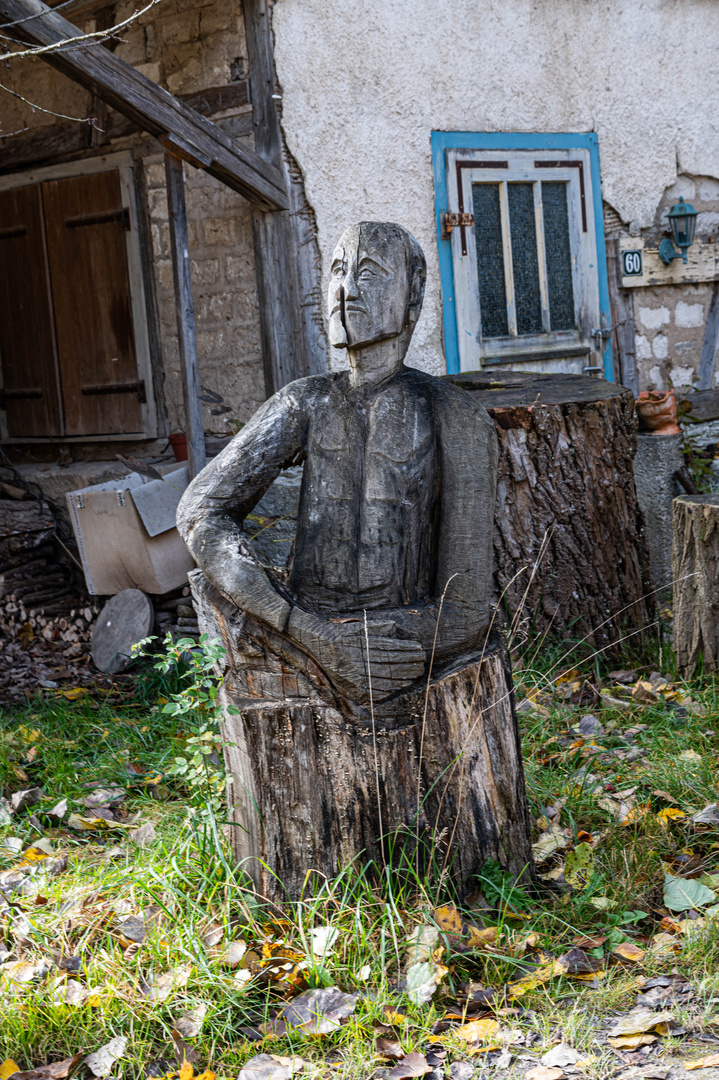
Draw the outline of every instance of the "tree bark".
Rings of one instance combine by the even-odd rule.
[[[434,673],[428,686],[421,680],[407,691],[377,704],[373,711],[348,701],[338,694],[320,667],[286,639],[242,613],[215,590],[198,570],[189,575],[201,629],[224,642],[228,660],[223,689],[225,712],[222,734],[227,767],[232,779],[230,798],[234,850],[263,895],[279,905],[312,890],[312,874],[332,876],[351,863],[413,867],[445,874],[469,890],[486,860],[494,859],[518,878],[532,879],[531,838],[510,667],[504,641],[495,634],[480,652]]]
[[[611,653],[625,635],[634,635],[654,619],[656,610],[644,524],[634,488],[633,459],[637,445],[632,393],[619,385],[587,376],[491,371],[451,376],[452,381],[478,396],[496,423],[500,446],[495,531],[495,587],[515,628],[568,635]]]
[[[705,673],[719,669],[719,494],[681,496],[673,500],[673,552],[674,612],[673,638],[678,670],[682,677],[688,679],[701,664]]]

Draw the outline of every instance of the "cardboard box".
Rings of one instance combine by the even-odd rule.
[[[188,572],[195,564],[175,526],[177,504],[190,479],[187,466],[165,474],[162,480],[151,480],[132,472],[122,479],[94,485],[67,493],[66,497],[88,589],[91,595],[113,595],[126,588],[136,588],[151,594],[162,594],[186,584]]]

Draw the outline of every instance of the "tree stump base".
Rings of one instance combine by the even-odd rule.
[[[227,767],[232,779],[229,797],[235,858],[248,870],[261,894],[279,905],[312,890],[310,870],[328,878],[352,863],[428,868],[430,864],[470,891],[473,877],[492,858],[518,878],[532,879],[530,818],[527,806],[510,666],[503,638],[494,634],[480,654],[462,657],[404,692],[375,705],[373,713],[340,697],[315,662],[287,640],[237,609],[208,583],[199,570],[189,574],[201,630],[221,639],[228,653],[222,694],[225,706],[222,734]]]
[[[673,500],[673,567],[674,601],[673,640],[678,670],[683,678],[689,679],[701,664],[705,673],[719,670],[719,494],[679,496]]]

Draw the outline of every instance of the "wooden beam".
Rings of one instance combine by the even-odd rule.
[[[197,352],[184,186],[183,162],[168,152],[165,158],[169,216],[170,239],[172,255],[181,375],[182,379],[190,477],[194,477],[206,465],[206,456]]]
[[[288,204],[285,180],[277,166],[233,141],[219,128],[99,44],[85,44],[41,54],[44,60],[156,137],[174,154],[205,170],[265,210],[287,209]],[[15,23],[13,35],[40,45],[57,44],[77,37],[81,32],[40,0],[0,0],[0,20]]]
[[[714,287],[705,329],[699,366],[698,385],[698,390],[710,390],[712,386],[717,354],[719,347],[719,282]]]
[[[308,210],[301,175],[295,168],[293,176],[288,169],[278,112],[271,23],[271,6],[268,0],[242,0],[249,65],[255,149],[260,156],[284,175],[290,204],[288,213],[269,214],[255,207],[252,217],[266,394],[270,395],[287,383],[299,377],[326,370],[326,353],[319,305],[319,258],[312,223],[308,224]]]
[[[617,381],[631,390],[635,397],[639,394],[638,379],[636,367],[635,330],[633,304],[633,294],[622,287],[621,258],[618,239],[614,238],[607,240],[608,279],[611,317],[618,362]]]

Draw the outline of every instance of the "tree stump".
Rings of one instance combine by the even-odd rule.
[[[683,678],[690,678],[700,664],[706,673],[719,669],[719,494],[679,496],[673,500],[673,562],[674,604],[673,639],[678,671]]]
[[[654,619],[656,610],[644,524],[635,489],[632,461],[636,450],[636,423],[631,392],[617,384],[587,376],[492,370],[449,376],[454,383],[477,395],[495,421],[500,444],[494,549],[496,594],[504,597],[511,618],[539,632],[560,632],[609,650],[623,635],[638,630]]]
[[[273,630],[241,612],[212,587],[200,571],[192,571],[190,579],[201,630],[222,640],[228,655],[222,694],[226,708],[222,732],[227,768],[232,780],[229,797],[235,855],[252,876],[260,892],[278,905],[298,897],[308,890],[308,869],[330,877],[354,860],[401,867],[403,859],[425,871],[429,863],[467,889],[487,859],[495,859],[518,878],[532,878],[530,826],[509,662],[503,639],[495,634],[478,654],[464,657],[432,675],[428,688],[422,680],[370,710],[338,696],[321,668],[311,658]]]

